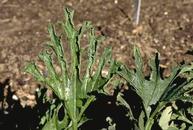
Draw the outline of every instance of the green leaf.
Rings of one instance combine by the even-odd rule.
[[[41,82],[45,82],[45,78],[44,77],[40,72],[38,69],[38,68],[35,63],[31,63],[29,64],[25,67],[25,71],[28,73],[32,74],[36,79],[37,80]]]
[[[144,130],[145,129],[144,124],[145,126],[145,113],[146,112],[142,111],[139,117],[138,124],[140,130]]]
[[[94,29],[92,27],[89,34],[89,41],[88,56],[88,61],[87,68],[85,76],[84,74],[83,83],[81,89],[81,94],[83,94],[79,96],[84,97],[88,96],[87,95],[87,91],[88,93],[87,89],[88,85],[91,80],[92,70],[93,65],[95,61],[96,56],[97,46],[100,41],[99,38],[98,39],[95,35]]]
[[[109,124],[108,128],[106,129],[109,130],[116,130],[116,124],[114,123],[115,124],[111,123],[114,121],[109,117],[107,117],[106,120]]]
[[[172,126],[173,127],[170,127],[166,130],[179,130],[179,128]]]
[[[175,113],[172,115],[172,119],[176,119],[177,120],[182,121],[191,125],[193,125],[193,121],[192,121],[186,117],[186,115],[182,113],[182,111],[177,112],[179,113]]]
[[[64,29],[66,33],[68,39],[72,39],[74,36],[76,31],[75,30],[73,21],[74,11],[70,10],[71,9],[66,8],[64,12],[65,16],[65,22],[66,20],[65,24],[63,24]]]
[[[193,69],[193,65],[184,65],[173,68],[169,77],[163,77],[160,70],[159,63],[159,54],[157,54],[154,58],[150,60],[149,65],[151,69],[150,77],[146,79],[143,73],[143,63],[142,58],[140,52],[138,48],[134,47],[134,54],[135,64],[136,68],[135,71],[129,69],[125,66],[123,64],[117,72],[120,76],[127,80],[127,81],[134,89],[136,93],[141,99],[143,104],[143,108],[145,113],[145,118],[147,118],[146,122],[145,123],[144,129],[147,130],[151,129],[152,125],[153,125],[160,114],[161,110],[170,102],[178,100],[189,101],[190,103],[193,99],[193,97],[188,94],[193,90],[193,76],[187,78],[187,80],[181,83],[176,82],[176,80],[178,80],[187,73],[191,73]],[[143,130],[143,125],[141,122],[140,126]]]
[[[151,74],[149,79],[145,79],[143,73],[143,64],[141,56],[139,49],[135,47],[134,50],[134,55],[136,68],[136,72],[134,72],[126,67],[124,66],[121,67],[121,70],[119,70],[118,74],[124,78],[135,88],[136,92],[141,98],[142,99],[145,110],[147,117],[149,117],[152,110],[150,106],[155,105],[159,102],[164,101],[168,102],[179,99],[185,98],[185,92],[191,88],[192,84],[191,80],[187,82],[176,87],[174,83],[175,80],[183,73],[191,71],[193,68],[193,66],[186,66],[176,67],[172,70],[171,75],[167,78],[162,79],[160,74],[159,59],[159,55],[157,54],[154,59],[150,60],[149,64],[151,68]],[[186,98],[188,97],[187,95]]]
[[[50,35],[51,39],[51,43],[49,45],[53,50],[57,57],[57,59],[60,65],[61,69],[61,74],[62,72],[61,76],[64,84],[62,85],[67,86],[68,80],[69,79],[67,71],[67,67],[65,58],[64,53],[63,47],[61,43],[60,39],[56,34],[54,30],[54,27],[51,25],[48,26],[48,31]]]
[[[160,118],[159,123],[160,127],[164,130],[167,130],[169,127],[169,123],[171,119],[172,113],[172,107],[170,106],[166,108],[165,108],[162,113]]]
[[[109,48],[105,49],[105,50],[99,61],[99,64],[96,71],[94,75],[90,81],[87,92],[94,91],[101,87],[105,85],[109,79],[107,79],[103,77],[102,76],[102,71],[105,64],[109,59],[111,55],[111,50],[112,49]]]
[[[46,67],[46,71],[49,75],[44,76],[41,74],[38,68],[34,63],[29,65],[25,70],[30,73],[39,81],[51,88],[55,94],[59,99],[64,107],[66,115],[64,119],[66,119],[59,122],[56,110],[54,115],[50,115],[45,125],[45,129],[55,129],[60,130],[62,125],[66,127],[65,129],[69,129],[77,130],[80,125],[86,121],[84,114],[85,111],[91,103],[95,100],[95,96],[89,96],[88,94],[94,91],[103,91],[103,87],[108,84],[110,80],[116,72],[119,67],[118,63],[112,59],[111,54],[111,49],[106,49],[99,60],[99,65],[96,71],[92,76],[93,70],[93,65],[96,60],[96,53],[98,44],[103,38],[95,35],[95,31],[90,22],[84,22],[82,26],[78,29],[74,26],[73,19],[74,11],[68,10],[70,9],[65,9],[64,13],[65,15],[65,21],[61,24],[67,37],[68,43],[70,47],[70,55],[71,61],[67,62],[64,53],[64,49],[62,45],[61,38],[56,34],[53,26],[51,25],[48,26],[48,30],[50,37],[51,41],[48,45],[49,49],[54,53],[49,53],[48,51],[44,51],[40,53],[39,58],[43,62]],[[87,65],[81,66],[80,60],[81,56],[81,51],[80,42],[82,37],[85,32],[88,32],[89,49],[88,50],[88,61]],[[107,77],[103,77],[101,73],[103,72],[104,66],[109,63],[110,65]],[[53,60],[52,60],[55,56],[60,68],[60,72],[56,71]],[[80,74],[81,67],[86,67],[86,74]],[[45,117],[43,117],[43,121],[45,121]],[[71,63],[68,66],[67,63]]]
[[[59,105],[55,108],[55,107],[53,108],[49,111],[48,112],[50,113],[46,113],[49,115],[46,117],[46,119],[45,123],[42,129],[43,130],[62,130],[67,127],[69,127],[68,124],[68,118],[69,118],[67,114],[66,113],[62,121],[59,121],[58,113],[60,108],[61,110],[62,105],[61,104]],[[53,112],[53,114],[51,113],[50,112]]]

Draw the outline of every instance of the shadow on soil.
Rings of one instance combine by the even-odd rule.
[[[39,97],[37,101],[37,105],[34,108],[28,107],[23,108],[20,104],[20,102],[18,101],[13,100],[12,97],[15,93],[10,90],[9,82],[9,78],[2,83],[0,83],[0,130],[38,130],[40,129],[39,125],[40,119],[44,114],[46,112],[50,105],[49,103],[43,103],[42,98],[44,97]],[[117,93],[121,90],[117,90],[114,96],[108,96],[101,94],[93,93],[96,97],[96,101],[92,103],[86,111],[86,115],[90,120],[81,126],[80,130],[100,130],[103,128],[108,128],[109,124],[107,123],[106,118],[109,117],[113,120],[112,124],[116,123],[116,130],[123,130],[126,128],[132,130],[133,130],[134,126],[133,127],[133,122],[129,120],[129,118],[125,116],[127,113],[127,109],[124,107],[116,104],[116,97]],[[124,98],[130,105],[133,112],[135,118],[138,119],[142,104],[139,103],[141,103],[141,99],[131,90],[132,91],[127,91],[123,93],[124,95],[123,99]],[[46,90],[47,89],[43,89],[42,88],[41,93],[45,94]],[[155,126],[156,129],[159,130],[159,126]],[[179,106],[184,106],[181,104],[179,104]],[[38,97],[37,94],[36,97]]]
[[[86,113],[87,117],[91,119],[92,120],[87,121],[81,128],[81,130],[100,130],[103,128],[108,128],[109,124],[107,123],[106,118],[109,117],[112,119],[112,124],[116,123],[116,130],[123,130],[126,128],[130,128],[128,127],[132,124],[129,123],[128,117],[124,116],[127,114],[127,110],[122,106],[117,106],[116,103],[116,96],[108,96],[101,94],[93,94],[95,95],[97,100],[91,104],[91,106],[87,109]]]
[[[0,83],[0,105],[1,103],[0,112],[0,130],[28,130],[32,129],[33,130],[37,129],[37,125],[39,121],[37,110],[37,108],[36,106],[33,110],[31,107],[27,107],[23,108],[20,104],[20,102],[12,99],[14,92],[11,91],[9,84],[9,78],[2,83]],[[5,97],[5,93],[7,93],[6,95]]]
[[[40,121],[40,117],[44,114],[49,107],[49,104],[46,104],[39,100],[37,100],[37,104],[34,108],[28,107],[23,108],[20,104],[20,100],[16,101],[12,99],[13,94],[15,93],[11,91],[9,84],[9,78],[2,83],[0,83],[0,130],[36,130],[40,129],[38,125]],[[116,127],[121,130],[125,129],[123,128],[128,128],[130,124],[129,123],[128,118],[124,115],[128,112],[121,106],[117,106],[115,102],[117,97],[113,96],[107,96],[99,94],[95,94],[97,99],[88,109],[86,112],[87,117],[91,119],[80,128],[82,130],[99,130],[103,128],[107,128],[108,127],[108,123],[106,121],[106,117],[109,117],[108,116],[112,118],[113,122],[117,124]],[[4,94],[7,93],[6,95]]]

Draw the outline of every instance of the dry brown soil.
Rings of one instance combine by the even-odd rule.
[[[47,30],[47,26],[50,22],[55,23],[63,19],[63,7],[69,7],[75,10],[75,24],[80,25],[83,21],[88,20],[92,22],[96,28],[97,32],[105,36],[106,40],[100,44],[99,52],[102,52],[103,48],[107,46],[111,46],[113,50],[113,57],[124,63],[129,67],[133,68],[132,49],[134,44],[141,48],[143,57],[146,62],[151,56],[151,55],[158,51],[161,55],[161,66],[167,69],[174,65],[184,61],[188,63],[193,60],[192,54],[193,32],[193,0],[142,0],[142,4],[140,22],[138,26],[135,26],[132,21],[133,9],[133,0],[117,0],[118,4],[115,0],[35,0],[1,0],[0,3],[0,87],[6,87],[11,86],[11,90],[20,99],[23,106],[35,106],[35,98],[34,94],[37,83],[33,81],[30,77],[23,72],[23,69],[27,62],[34,59],[45,46],[45,42],[49,40]],[[3,95],[7,95],[5,91]]]

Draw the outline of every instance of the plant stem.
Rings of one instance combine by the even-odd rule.
[[[78,130],[78,124],[76,120],[73,120],[72,122],[72,126],[73,130]]]
[[[155,110],[147,121],[146,125],[145,126],[145,130],[151,130],[152,127],[154,123],[154,119],[157,115],[158,112],[165,106],[165,102],[160,102]]]
[[[92,102],[96,99],[95,98],[94,96],[91,96],[86,102],[85,104],[81,109],[77,119],[78,121],[78,123],[81,119],[83,114],[90,104]]]

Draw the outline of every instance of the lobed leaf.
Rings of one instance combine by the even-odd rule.
[[[193,70],[193,66],[192,65],[188,66],[183,66],[177,67],[172,70],[171,75],[167,78],[162,79],[161,77],[159,63],[159,56],[157,53],[154,59],[150,60],[149,64],[151,68],[151,74],[149,79],[145,79],[143,73],[143,64],[141,56],[139,49],[135,47],[134,50],[134,55],[136,68],[136,72],[134,72],[124,66],[121,67],[121,70],[119,70],[118,74],[124,78],[135,88],[136,92],[141,98],[143,102],[144,107],[146,114],[146,115],[149,119],[150,114],[152,111],[152,105],[157,105],[160,101],[170,102],[174,100],[180,99],[184,99],[188,100],[193,99],[189,96],[185,95],[186,92],[191,90],[192,88],[192,84],[191,80],[188,81],[180,85],[176,86],[173,82],[181,75],[192,70]]]

